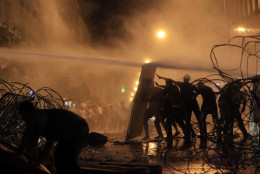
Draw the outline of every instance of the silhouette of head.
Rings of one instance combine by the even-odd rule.
[[[190,75],[189,74],[185,74],[183,78],[184,82],[189,82],[190,80]]]

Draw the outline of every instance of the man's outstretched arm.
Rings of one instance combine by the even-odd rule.
[[[172,84],[173,83],[177,85],[180,86],[183,82],[173,80],[173,79],[168,78],[160,76],[157,74],[155,75],[159,78],[157,79],[162,79],[166,81],[166,80],[170,80]]]
[[[159,78],[157,79],[170,80],[174,82],[176,82],[172,79],[160,76],[157,74],[155,75]]]
[[[155,81],[155,85],[159,87],[164,88],[167,86],[165,85],[160,85],[156,82]]]

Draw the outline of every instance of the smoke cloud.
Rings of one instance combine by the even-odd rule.
[[[219,7],[213,13],[199,0],[165,0],[161,1],[147,0],[142,2],[136,1],[122,1],[120,7],[111,1],[111,7],[104,8],[101,2],[80,0],[76,1],[68,0],[63,1],[59,0],[45,1],[39,0],[39,23],[40,27],[38,44],[21,46],[10,49],[0,49],[1,69],[4,79],[29,83],[34,88],[48,86],[60,92],[62,96],[75,99],[80,101],[87,100],[97,103],[114,103],[121,100],[130,103],[130,98],[138,80],[142,65],[147,59],[157,66],[157,74],[181,81],[184,74],[191,74],[192,80],[214,73],[210,57],[210,51],[214,44],[224,43],[217,34],[223,32],[225,20],[224,14]],[[236,61],[237,54],[233,58],[222,63],[225,68],[229,67],[230,63]],[[165,38],[161,39],[157,37],[157,32],[162,29],[165,33]],[[216,1],[207,1],[207,6],[214,6]],[[104,9],[110,9],[112,11],[104,12]],[[120,92],[125,87],[125,93]],[[224,56],[221,51],[220,57]]]

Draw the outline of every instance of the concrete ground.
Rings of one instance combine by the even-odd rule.
[[[254,147],[251,138],[242,142],[239,136],[234,138],[234,144],[231,146],[225,143],[219,143],[213,138],[209,138],[206,142],[206,146],[201,146],[201,142],[200,138],[194,138],[190,144],[186,143],[181,136],[175,139],[174,138],[172,149],[166,149],[166,141],[156,142],[157,141],[142,142],[141,137],[129,142],[125,142],[125,133],[109,133],[105,134],[109,138],[109,142],[104,147],[96,148],[90,147],[83,150],[80,156],[80,165],[82,166],[91,164],[95,164],[99,162],[108,162],[129,163],[133,164],[137,163],[154,164],[159,164],[162,166],[164,174],[173,173],[247,173],[258,173],[260,162],[259,144]]]

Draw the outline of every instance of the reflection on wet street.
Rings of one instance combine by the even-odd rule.
[[[177,138],[173,140],[172,148],[168,149],[165,141],[159,142],[154,141],[144,142],[134,140],[126,143],[123,134],[107,134],[110,140],[104,147],[98,148],[87,148],[81,153],[80,164],[83,166],[87,164],[102,162],[110,162],[127,163],[158,164],[162,165],[163,173],[257,173],[259,169],[260,161],[259,145],[255,145],[253,139],[241,140],[239,136],[234,138],[234,142],[233,143],[214,140],[214,137],[209,137],[208,140],[204,141],[199,138],[195,138],[190,142],[185,142],[182,137]]]

